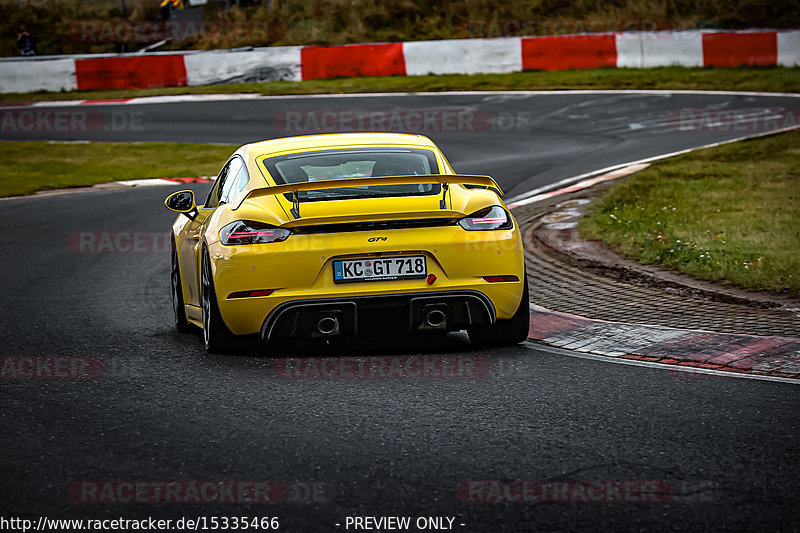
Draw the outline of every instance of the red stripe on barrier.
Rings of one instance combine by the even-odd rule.
[[[777,36],[775,32],[753,32],[751,33],[709,33],[703,34],[703,54],[704,66],[733,67],[744,65],[773,66],[777,64]]]
[[[523,69],[543,70],[556,70],[590,68],[615,67],[617,63],[616,36],[612,35],[595,35],[540,37],[522,38],[522,63]]]
[[[301,51],[302,75],[303,80],[319,78],[377,76],[406,75],[405,63],[402,43],[388,43],[386,44],[367,44],[324,47],[320,46],[304,47]]]
[[[177,177],[175,178],[164,178],[168,181],[171,181],[177,183],[207,183],[215,181],[212,179],[201,177]]]
[[[116,99],[94,100],[87,100],[83,101],[80,105],[90,105],[109,104],[113,104],[124,103],[128,102],[132,100],[132,98],[127,98],[125,99]]]
[[[127,57],[100,58],[96,59],[79,59],[75,61],[76,69],[77,86],[78,90],[102,89],[136,89],[187,85],[187,78],[183,55],[166,55],[164,56]]]

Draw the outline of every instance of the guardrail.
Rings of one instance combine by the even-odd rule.
[[[402,75],[504,73],[528,70],[554,70],[611,67],[644,68],[662,66],[800,66],[800,30],[755,30],[731,32],[703,30],[699,31],[610,33],[485,39],[463,39],[393,43],[375,43],[335,46],[295,46],[206,51],[164,52],[143,54],[61,56],[0,59],[0,93],[15,92],[108,89],[127,89],[243,82],[264,82],[284,79],[297,81],[318,78]]]

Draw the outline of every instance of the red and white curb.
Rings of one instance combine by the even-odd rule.
[[[182,177],[178,178],[158,178],[146,179],[124,180],[112,182],[103,185],[109,185],[123,187],[139,187],[162,186],[168,185],[173,186],[177,184],[196,183],[208,183],[212,182],[216,179],[212,177]]]
[[[198,183],[210,183],[214,181],[215,177],[204,177],[197,177],[159,178],[124,180],[101,183],[90,186],[85,186],[63,189],[55,189],[38,191],[32,195],[1,197],[0,201],[39,198],[69,194],[73,194],[86,192],[119,189],[129,189],[151,187],[171,186],[174,187],[181,184]]]
[[[76,192],[86,190],[121,189],[127,189],[150,187],[173,186],[192,183],[211,183],[217,178],[213,177],[202,176],[200,177],[155,178],[143,179],[123,180],[97,184],[87,188],[67,189],[62,189],[51,191],[42,191],[35,194],[38,196],[52,194],[61,194],[71,192]]]
[[[800,383],[800,338],[719,333],[640,324],[603,321],[549,310],[532,303],[530,338],[563,350],[558,352],[567,355],[579,354],[583,357],[638,365],[677,369],[684,372]],[[795,130],[798,126],[721,142],[614,166],[573,177],[519,196],[508,203],[509,210],[557,196],[586,189],[600,183],[617,179],[647,168],[651,162],[702,149],[731,143],[736,141]]]
[[[530,338],[554,347],[593,356],[664,365],[674,368],[689,369],[740,375],[765,377],[800,383],[800,338],[744,335],[672,328],[660,326],[602,321],[554,311],[532,304]]]
[[[593,186],[600,183],[613,180],[635,173],[648,167],[650,163],[636,163],[619,168],[592,178],[584,179],[572,185],[558,189],[539,193],[528,193],[519,197],[520,199],[507,204],[508,208],[512,210],[519,207],[564,194],[579,191]],[[596,170],[588,175],[597,174]],[[577,178],[569,178],[570,182]]]
[[[159,104],[190,103],[194,102],[203,103],[221,101],[264,98],[264,96],[257,93],[233,93],[229,94],[194,94],[136,97],[120,99],[64,100],[48,100],[29,102],[0,102],[0,109],[15,109],[31,107],[41,108],[56,107],[96,106],[119,105],[146,105]]]

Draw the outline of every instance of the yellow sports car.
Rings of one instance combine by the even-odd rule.
[[[181,331],[201,326],[206,348],[211,354],[228,350],[235,336],[258,335],[267,342],[291,338],[317,339],[324,342],[395,333],[426,335],[466,329],[472,341],[481,344],[513,344],[526,340],[529,327],[529,302],[520,229],[501,199],[501,189],[490,176],[457,175],[434,142],[421,135],[378,133],[308,135],[242,145],[226,162],[202,205],[196,205],[193,191],[180,191],[167,196],[165,207],[180,214],[172,226],[171,281],[176,328]]]

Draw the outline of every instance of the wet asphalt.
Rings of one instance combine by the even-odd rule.
[[[98,376],[79,379],[0,379],[0,516],[167,518],[224,516],[279,517],[282,531],[345,531],[348,516],[452,517],[454,531],[798,531],[800,520],[796,482],[800,477],[800,397],[796,385],[697,375],[569,357],[533,343],[505,349],[478,350],[460,334],[423,344],[394,339],[321,351],[298,345],[276,353],[211,356],[204,353],[199,333],[179,334],[171,326],[168,255],[163,238],[173,218],[161,205],[169,186],[0,201],[2,236],[0,329],[5,366],[9,357],[89,357],[103,361]],[[737,136],[742,132],[680,131],[668,121],[683,109],[764,109],[780,114],[792,109],[794,98],[733,96],[560,94],[533,96],[423,96],[295,99],[96,107],[95,112],[142,112],[144,130],[74,132],[61,138],[241,143],[286,134],[280,111],[471,109],[485,125],[482,131],[426,132],[441,146],[459,172],[492,174],[511,196],[592,169]],[[284,491],[273,503],[214,504],[80,503],[81,482],[190,481],[272,481]],[[612,483],[616,481],[653,482],[663,489],[655,501],[642,501],[635,490],[613,502],[583,502],[579,492],[550,501],[473,501],[457,488],[473,480],[495,480],[494,488],[514,481]],[[484,370],[476,375],[315,379],[301,373],[288,378],[285,370],[303,356],[406,361],[409,355],[430,361],[467,359]],[[122,232],[141,243],[139,250],[94,253],[75,245],[87,232]],[[528,117],[515,130],[503,131],[505,116]]]

